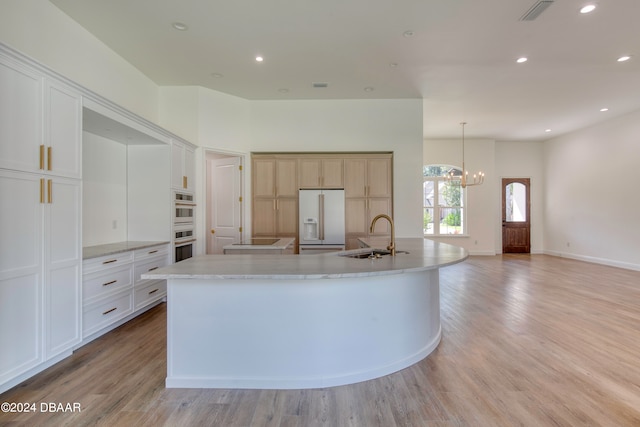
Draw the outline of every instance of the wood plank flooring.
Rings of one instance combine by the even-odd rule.
[[[411,367],[382,378],[348,386],[306,390],[231,390],[165,389],[166,357],[166,307],[161,305],[75,352],[74,355],[0,396],[0,402],[34,402],[39,407],[36,413],[0,413],[1,426],[273,426],[288,427],[329,426],[434,426],[640,426],[640,273],[543,255],[506,255],[491,257],[471,257],[468,261],[441,270],[441,314],[443,326],[443,341],[433,354]],[[81,413],[40,413],[41,402],[81,403]]]

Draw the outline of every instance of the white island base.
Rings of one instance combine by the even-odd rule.
[[[248,388],[265,389],[318,388],[348,384],[384,376],[414,364],[428,355],[437,347],[441,339],[439,284],[439,269],[465,260],[468,254],[464,249],[419,238],[397,239],[398,255],[366,259],[372,248],[384,248],[387,242],[363,238],[362,243],[371,248],[310,256],[274,255],[202,255],[144,274],[143,278],[166,279],[168,284],[167,347],[167,371],[166,386],[170,388]],[[367,251],[364,259],[349,257]]]
[[[316,388],[348,384],[375,378],[403,369],[424,358],[437,347],[441,336],[440,322],[438,268],[390,276],[355,277],[335,279],[269,280],[238,279],[218,280],[178,279],[169,280],[168,299],[168,372],[166,386],[170,388],[250,388],[265,389]]]

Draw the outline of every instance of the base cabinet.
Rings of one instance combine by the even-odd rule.
[[[89,259],[83,262],[83,339],[89,341],[109,331],[122,320],[166,296],[166,280],[141,280],[140,276],[145,273],[170,264],[170,252],[168,244],[160,244],[144,248],[131,250]]]

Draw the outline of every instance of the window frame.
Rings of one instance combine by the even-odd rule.
[[[427,233],[426,223],[423,227],[423,235],[426,237],[461,237],[468,236],[467,229],[467,214],[466,193],[465,189],[460,186],[460,178],[462,175],[462,170],[456,166],[439,164],[423,165],[423,219],[428,209],[433,210],[432,220],[433,228],[432,233]],[[458,184],[460,205],[450,205],[441,203],[440,184],[449,180],[444,173],[449,174],[453,173],[453,179],[450,181]],[[441,223],[443,220],[433,222],[433,218],[443,218],[442,210],[458,209],[460,213],[460,233],[448,232],[443,233],[441,229]],[[433,182],[433,206],[427,206],[427,198],[425,192],[425,185],[426,181]],[[431,171],[436,170],[437,167],[440,174],[427,174]]]

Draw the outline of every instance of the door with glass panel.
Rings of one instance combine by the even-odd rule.
[[[502,178],[502,239],[503,253],[530,253],[530,178]]]

